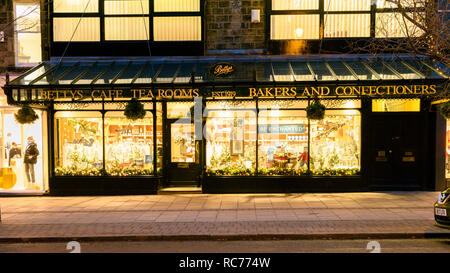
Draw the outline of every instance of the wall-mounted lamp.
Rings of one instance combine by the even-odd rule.
[[[5,41],[4,32],[5,31],[0,31],[0,42],[4,42]]]
[[[252,9],[251,12],[251,22],[254,23],[259,23],[260,21],[260,9]]]

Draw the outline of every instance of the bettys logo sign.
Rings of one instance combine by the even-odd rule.
[[[231,75],[232,74],[236,71],[235,66],[229,63],[217,63],[219,64],[215,64],[212,68],[212,72],[214,76],[219,77],[226,77]]]

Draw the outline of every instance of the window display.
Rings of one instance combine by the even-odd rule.
[[[116,176],[139,175],[153,175],[153,120],[151,112],[147,112],[144,119],[133,121],[128,120],[121,111],[113,112],[111,111],[106,113],[105,118],[105,160],[106,172],[110,175]]]
[[[55,113],[55,146],[55,175],[101,175],[103,166],[103,159],[102,120],[101,113],[96,111],[88,112],[63,111]]]
[[[3,154],[0,158],[0,192],[10,191],[12,192],[45,191],[44,178],[44,164],[43,135],[43,119],[45,116],[42,111],[34,110],[39,117],[33,124],[26,124],[22,125],[16,122],[14,116],[16,110],[8,109],[2,109],[0,118],[2,134],[3,137],[1,143]]]
[[[258,131],[256,133],[256,114],[251,103],[242,101],[224,102],[207,102],[207,118],[205,136],[207,142],[206,147],[207,175],[251,175],[255,174],[265,176],[282,175],[286,176],[319,175],[331,176],[342,175],[359,175],[360,170],[361,120],[359,111],[354,109],[361,108],[361,103],[357,100],[324,100],[323,104],[330,108],[343,110],[327,110],[325,118],[319,121],[308,120],[304,108],[308,105],[306,100],[288,100],[284,101],[262,100],[258,103],[259,110],[257,123]],[[255,157],[257,153],[257,167],[255,171]]]
[[[206,159],[207,173],[211,175],[250,175],[254,174],[256,166],[256,111],[250,109],[256,106],[252,103],[245,103],[241,102],[241,104],[219,103],[211,103],[207,104],[208,113],[205,131],[206,145]],[[219,107],[224,109],[216,109]]]
[[[325,114],[325,118],[320,121],[310,120],[311,130],[310,134],[311,140],[310,144],[311,146],[310,151],[311,155],[310,162],[310,169],[313,175],[352,175],[359,174],[360,168],[360,143],[361,145],[360,132],[361,120],[359,111],[353,110],[328,110]]]
[[[272,110],[268,111],[259,111],[258,159],[258,173],[264,175],[299,175],[306,174],[308,167],[308,122],[305,111],[289,110]]]

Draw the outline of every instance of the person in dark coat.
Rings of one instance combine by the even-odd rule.
[[[24,153],[24,159],[25,171],[28,182],[29,183],[35,183],[35,175],[34,166],[37,162],[37,158],[39,154],[39,151],[33,137],[29,136],[27,139],[28,143]]]
[[[18,145],[14,142],[12,142],[12,146],[10,150],[9,151],[9,158],[8,165],[11,166],[11,159],[20,158],[21,156],[21,149],[16,146]]]

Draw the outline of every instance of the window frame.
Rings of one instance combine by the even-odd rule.
[[[17,5],[33,5],[38,7],[39,15],[41,14],[41,10],[40,3],[35,2],[31,1],[14,1],[13,3],[13,7],[14,29],[14,56],[15,66],[18,67],[32,67],[38,65],[42,60],[42,30],[40,25],[39,27],[39,31],[31,31],[27,30],[23,31],[17,30],[17,23],[16,19],[17,9]],[[41,40],[40,49],[40,55],[41,61],[37,62],[29,63],[23,63],[19,62],[19,48],[18,50],[19,42],[19,33],[30,33],[39,34],[40,40]]]
[[[386,37],[376,37],[376,15],[382,13],[400,12],[398,8],[377,8],[377,2],[371,2],[370,9],[366,10],[348,11],[327,11],[325,6],[328,0],[319,0],[319,8],[316,10],[272,10],[272,4],[274,0],[266,0],[267,22],[266,40],[270,42],[283,41],[309,41],[330,40],[337,40],[368,39],[373,38],[382,39],[386,39]],[[319,39],[287,39],[281,40],[275,39],[271,39],[272,35],[271,31],[272,31],[271,19],[272,15],[305,15],[308,14],[312,14],[319,15],[319,22],[320,28],[316,31],[319,31]],[[370,25],[369,36],[351,37],[325,37],[325,31],[326,24],[325,19],[326,15],[332,15],[335,14],[370,14]],[[389,37],[387,38],[400,39],[404,39],[407,37]],[[414,7],[410,10],[417,11]]]
[[[155,4],[153,0],[142,0],[144,1],[148,1],[149,5],[149,13],[144,15],[140,14],[105,14],[105,0],[98,0],[98,12],[82,13],[75,12],[67,13],[56,13],[53,9],[53,1],[49,2],[50,25],[50,33],[51,43],[69,43],[69,41],[54,41],[54,18],[77,17],[77,18],[86,17],[96,17],[100,18],[100,40],[95,42],[85,41],[79,41],[75,42],[73,41],[70,43],[93,43],[126,42],[140,42],[153,44],[160,43],[171,43],[178,42],[182,43],[189,42],[193,42],[204,43],[204,1],[206,0],[198,0],[200,3],[200,10],[193,12],[155,12],[154,9]],[[200,17],[201,23],[200,35],[201,39],[192,41],[191,40],[185,41],[154,41],[154,24],[153,22],[155,17],[186,17],[184,16],[195,17]],[[105,18],[110,18],[112,17],[144,17],[148,19],[149,25],[148,23],[149,39],[147,40],[105,40]]]
[[[53,146],[51,154],[51,159],[53,163],[51,170],[52,176],[64,177],[65,175],[56,174],[56,169],[62,167],[58,165],[60,158],[60,147],[61,143],[57,140],[59,138],[60,130],[59,126],[57,126],[57,120],[61,118],[78,118],[76,117],[59,117],[58,113],[79,113],[83,114],[92,113],[99,113],[100,117],[95,117],[100,120],[102,128],[102,134],[101,138],[102,142],[102,167],[98,169],[101,170],[106,171],[107,164],[106,163],[106,146],[107,148],[106,139],[107,141],[106,132],[106,128],[105,124],[108,117],[106,113],[123,113],[123,110],[105,109],[104,104],[101,108],[95,107],[93,109],[85,110],[67,110],[69,109],[54,110],[52,121],[54,127],[53,138]],[[152,121],[152,132],[153,150],[152,154],[153,158],[153,169],[151,175],[138,175],[141,176],[148,176],[157,177],[164,166],[158,167],[160,163],[157,157],[158,142],[157,130],[158,120],[156,106],[156,102],[151,102],[149,110],[146,107],[147,114]],[[101,174],[97,176],[105,176]],[[73,175],[77,177],[81,175]]]
[[[305,101],[307,104],[303,106],[296,105],[293,107],[285,106],[277,107],[279,106],[260,107],[259,103],[263,101],[270,101],[273,99],[256,99],[256,104],[255,108],[232,108],[228,109],[222,108],[209,108],[207,105],[208,112],[213,111],[224,111],[228,110],[235,111],[250,111],[255,112],[256,126],[256,135],[255,146],[256,152],[255,156],[256,158],[254,172],[245,174],[248,176],[268,176],[261,173],[259,158],[260,142],[259,136],[260,122],[260,112],[276,110],[277,111],[305,111],[305,116],[304,118],[308,120],[308,128],[306,132],[308,137],[307,139],[308,143],[308,155],[311,155],[311,138],[312,140],[311,131],[311,120],[306,117],[306,106],[313,102],[311,99],[307,100],[294,100],[297,102],[301,102]],[[361,99],[348,98],[349,99],[324,99],[320,101],[326,105],[330,102],[332,105],[334,100],[346,102],[349,101],[354,101],[353,105],[346,106],[343,104],[327,107],[327,111],[353,111],[357,112],[360,119],[360,124],[359,139],[360,137],[359,152],[361,153],[363,143],[362,134],[363,133],[362,128],[363,107]],[[307,169],[306,173],[300,175],[298,174],[293,176],[314,176],[321,177],[327,175],[313,174],[311,172],[310,160],[308,158]],[[215,175],[215,171],[220,173],[221,169],[213,170],[209,169],[208,160],[205,156],[205,172],[209,175]],[[356,176],[360,175],[362,168],[362,161],[360,158],[359,163],[359,169],[358,174],[353,174],[348,176]],[[212,102],[215,100],[207,100],[207,102]],[[223,102],[227,102],[230,100],[223,100]],[[289,177],[293,175],[285,175]],[[234,176],[232,175],[224,175],[227,176]],[[243,99],[238,101],[244,101]],[[330,176],[336,176],[335,174]],[[289,99],[285,101],[291,100]]]

